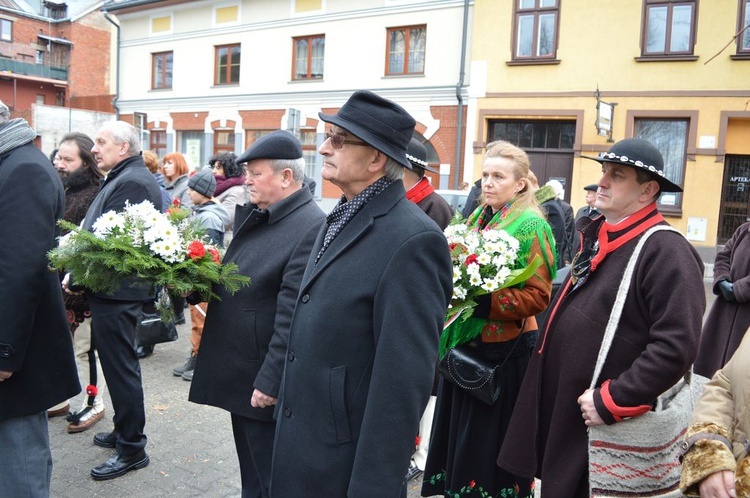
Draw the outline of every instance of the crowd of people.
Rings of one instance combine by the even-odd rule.
[[[216,284],[218,299],[206,303],[196,293],[174,297],[178,314],[190,308],[191,348],[188,360],[171,373],[191,382],[188,400],[229,411],[244,497],[406,497],[408,483],[421,476],[421,496],[533,497],[540,479],[546,495],[561,498],[590,497],[589,428],[615,426],[654,410],[656,399],[691,373],[709,378],[684,435],[681,481],[662,483],[666,491],[706,497],[750,496],[750,367],[749,267],[744,259],[750,224],[742,225],[716,258],[713,292],[718,296],[706,320],[702,261],[690,243],[674,230],[652,230],[669,225],[656,207],[660,193],[682,190],[665,176],[663,154],[649,142],[635,138],[621,140],[594,160],[602,169],[598,183],[585,186],[586,204],[575,216],[556,179],[540,188],[526,152],[507,141],[487,143],[480,179],[475,182],[462,220],[433,188],[424,172],[432,170],[423,144],[414,138],[415,119],[400,105],[369,91],[356,91],[335,114],[318,114],[329,130],[318,150],[323,159],[321,178],[341,189],[342,197],[328,215],[318,207],[298,138],[282,129],[259,138],[243,154],[221,153],[192,175],[183,154],[143,152],[136,128],[120,120],[103,124],[93,139],[81,133],[66,134],[49,160],[34,145],[35,132],[0,102],[0,225],[11,247],[0,261],[0,306],[7,320],[0,332],[0,481],[9,496],[48,497],[52,470],[46,418],[67,415],[69,433],[86,431],[104,419],[103,389],[110,393],[112,430],[94,434],[92,444],[114,450],[111,457],[90,471],[93,480],[109,480],[149,465],[140,360],[154,350],[135,344],[140,311],[155,300],[153,284],[124,275],[114,291],[96,292],[77,283],[76,274],[48,272],[47,253],[58,243],[60,218],[89,230],[103,213],[147,200],[163,212],[173,206],[189,209],[191,218],[252,283],[234,293]],[[503,229],[518,242],[510,268],[525,276],[511,285],[478,295],[467,316],[446,322],[455,279],[452,251],[443,232],[450,223],[462,223],[478,237]],[[445,361],[459,351],[485,382],[473,387],[444,372]],[[476,391],[488,381],[496,390],[490,401]],[[81,408],[72,410],[69,402],[84,388]],[[622,291],[620,283],[626,273],[631,284]]]

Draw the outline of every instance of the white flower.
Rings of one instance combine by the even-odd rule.
[[[94,223],[92,227],[94,235],[103,240],[108,235],[109,235],[116,229],[124,230],[127,221],[123,215],[114,211],[109,211],[102,214]]]
[[[482,280],[481,276],[477,273],[478,274],[470,274],[470,278],[469,281],[472,286],[476,287],[482,284]]]
[[[484,266],[490,264],[492,260],[492,257],[487,253],[480,253],[478,256],[477,260],[479,264],[479,265]]]

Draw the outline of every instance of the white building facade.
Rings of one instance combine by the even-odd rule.
[[[121,118],[143,128],[145,146],[161,156],[173,150],[184,154],[193,168],[206,164],[211,156],[222,151],[242,152],[263,134],[279,128],[297,132],[305,150],[308,175],[318,180],[317,197],[337,198],[341,193],[334,186],[320,181],[320,157],[316,150],[326,130],[317,112],[335,113],[356,89],[369,89],[404,106],[417,120],[415,136],[424,142],[429,152],[429,162],[441,172],[430,179],[436,187],[455,188],[463,173],[466,88],[469,83],[462,61],[470,46],[472,2],[459,0],[245,0],[218,2],[204,0],[127,0],[105,4],[105,9],[120,22],[116,107]]]

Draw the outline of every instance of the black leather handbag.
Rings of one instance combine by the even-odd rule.
[[[439,370],[445,379],[485,403],[491,406],[495,404],[501,395],[502,390],[498,373],[512,355],[521,338],[526,324],[525,319],[520,331],[504,361],[499,365],[490,360],[480,357],[474,346],[470,343],[460,345],[448,350],[439,363]]]
[[[488,405],[494,405],[501,393],[501,389],[497,372],[500,366],[486,360],[478,358],[470,346],[462,345],[448,350],[439,364],[439,370],[447,380]]]

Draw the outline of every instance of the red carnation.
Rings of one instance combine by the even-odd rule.
[[[465,260],[465,265],[468,266],[472,264],[478,264],[478,256],[475,254],[470,254]]]
[[[475,480],[471,480],[469,484],[469,488],[472,489],[476,486],[476,484]]]
[[[194,260],[198,260],[205,256],[206,252],[206,249],[203,243],[197,240],[190,243],[187,249],[188,256]]]
[[[96,396],[98,393],[97,387],[94,385],[88,385],[86,388],[86,394],[89,396]]]
[[[181,206],[181,202],[179,198],[174,198],[172,201],[172,205],[177,207]]]
[[[219,264],[221,260],[219,251],[215,248],[213,247],[209,247],[208,250],[212,257],[213,262]]]

